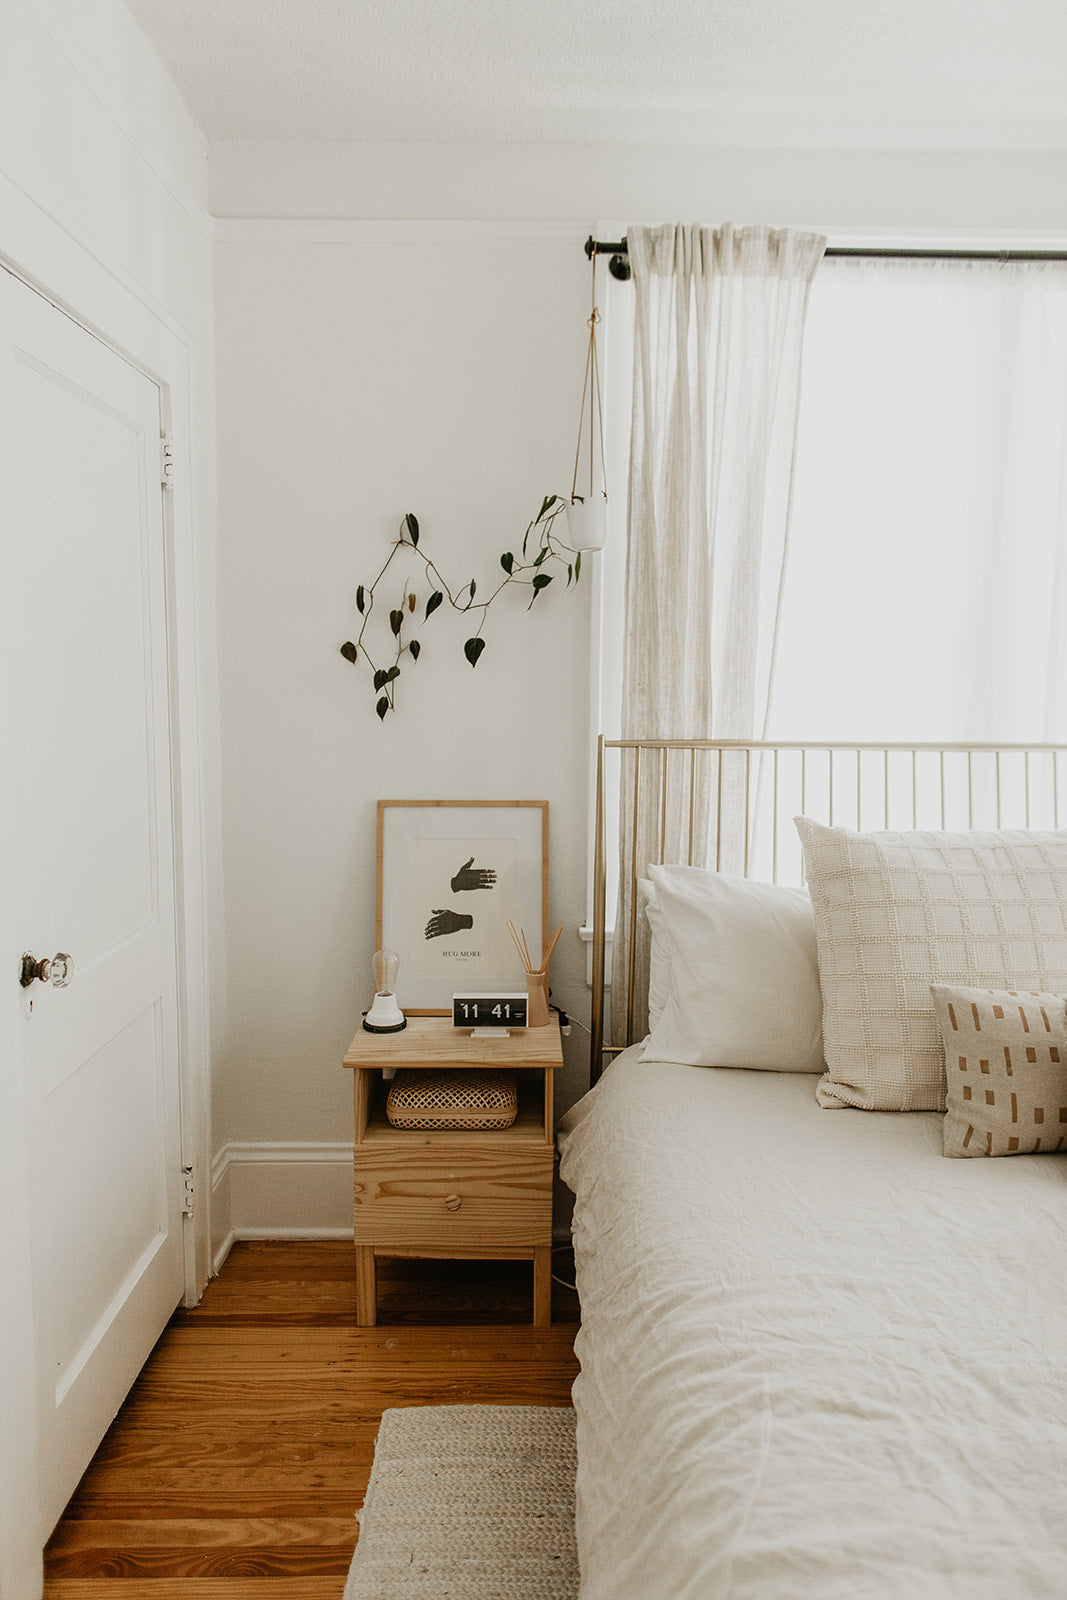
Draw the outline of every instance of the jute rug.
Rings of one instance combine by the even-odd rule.
[[[575,1426],[572,1408],[478,1405],[388,1409],[383,1416],[344,1600],[574,1600],[579,1591],[574,1531]]]

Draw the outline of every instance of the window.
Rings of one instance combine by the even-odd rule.
[[[767,736],[780,739],[881,741],[1047,740],[1067,738],[1067,357],[1067,264],[907,259],[835,258],[820,264],[808,314],[789,559],[782,603],[776,682]],[[608,732],[618,728],[633,287],[612,282],[605,290],[610,496],[615,524],[604,560],[601,725]]]
[[[813,287],[807,326],[789,557],[779,632],[778,669],[768,731],[770,737],[965,741],[1040,741],[1064,737],[1064,571],[1067,548],[1067,264],[837,258],[822,262]]]

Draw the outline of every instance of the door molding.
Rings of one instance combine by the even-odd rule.
[[[78,226],[51,203],[45,213],[39,194],[32,196],[0,171],[0,210],[13,218],[0,264],[156,382],[160,389],[164,430],[173,434],[175,451],[170,491],[163,491],[168,615],[171,649],[170,713],[174,764],[175,861],[183,1147],[183,1163],[191,1165],[197,1194],[210,1194],[208,976],[204,819],[212,809],[204,784],[204,727],[213,723],[205,697],[215,668],[204,647],[210,631],[205,625],[195,510],[193,391],[196,353],[192,336],[101,250],[93,248]],[[195,1303],[210,1277],[210,1221],[205,1203],[187,1226],[186,1302]]]
[[[183,1163],[191,1168],[200,1202],[185,1227],[185,1301],[195,1304],[211,1274],[210,1237],[208,905],[205,848],[206,821],[216,810],[205,784],[205,743],[215,750],[214,667],[210,574],[213,563],[209,423],[210,407],[204,407],[205,430],[198,440],[197,427],[204,396],[193,389],[211,357],[182,325],[36,186],[0,162],[0,213],[5,219],[0,265],[157,382],[163,399],[163,427],[174,435],[176,457],[164,506],[170,663],[169,708],[172,745],[179,1042]],[[5,1403],[5,1436],[0,1444],[0,1589],[14,1600],[30,1600],[41,1591],[35,1422],[18,1411],[18,1396],[36,1395],[35,1364],[30,1297],[24,1107],[4,1092],[5,1213],[14,1224],[0,1234],[0,1267],[7,1290],[18,1302],[6,1322],[2,1344],[12,1416]],[[0,1003],[0,1050],[17,1040],[21,1016],[17,996]],[[209,245],[202,238],[205,278],[210,272]],[[193,461],[198,442],[206,459]]]

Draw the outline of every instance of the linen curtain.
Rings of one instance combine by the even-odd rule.
[[[627,239],[635,292],[634,366],[621,733],[630,738],[754,738],[763,733],[774,673],[776,636],[787,547],[805,316],[811,282],[827,242],[822,236],[793,230],[725,225],[717,229],[681,225],[629,229]],[[648,928],[633,906],[632,886],[650,858],[707,864],[711,837],[721,840],[723,869],[740,871],[739,774],[727,771],[724,783],[700,760],[684,784],[666,783],[661,763],[648,756],[635,776],[633,757],[622,772],[620,882],[613,961],[612,1032],[616,1043],[644,1032],[648,961]],[[637,975],[630,993],[618,977],[633,951]]]

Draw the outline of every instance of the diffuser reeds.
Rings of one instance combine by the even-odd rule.
[[[524,930],[516,929],[512,921],[508,918],[507,925],[527,977],[543,977],[547,972],[548,964],[562,930],[562,923],[558,924],[542,956],[540,966],[535,968],[530,954]]]

